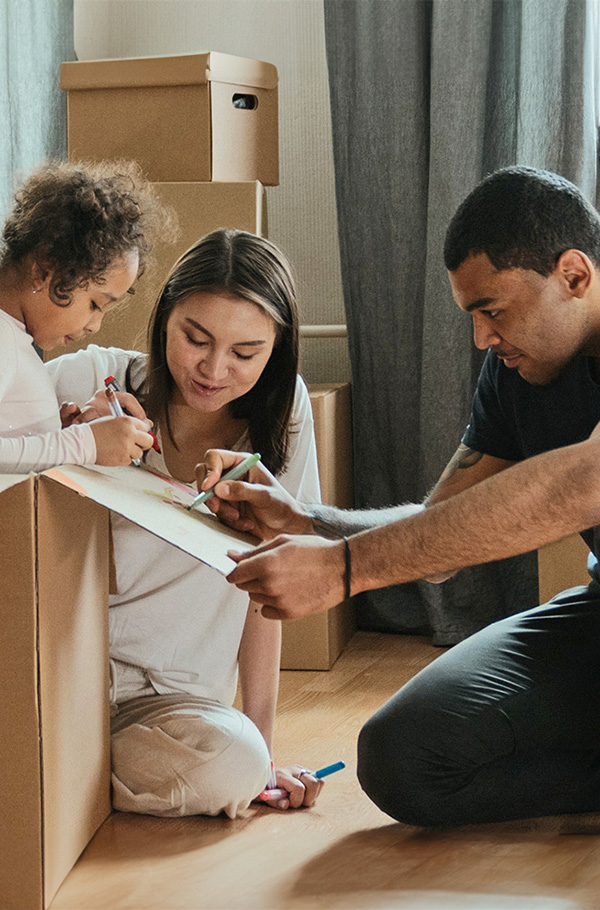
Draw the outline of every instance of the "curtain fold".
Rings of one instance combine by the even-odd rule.
[[[0,153],[0,218],[4,218],[10,206],[16,178],[39,164],[48,157],[64,157],[66,152],[66,103],[59,85],[59,67],[61,62],[74,59],[73,28],[73,0],[0,0],[0,119],[3,135]]]
[[[487,173],[510,164],[525,164],[557,171],[577,183],[590,198],[596,199],[597,123],[595,2],[576,0],[458,0],[324,0],[325,28],[329,74],[340,244],[353,388],[356,507],[369,508],[422,499],[455,451],[468,418],[472,396],[483,355],[473,346],[471,322],[453,303],[442,256],[446,226],[460,202]],[[440,587],[423,582],[361,594],[358,619],[363,627],[392,631],[432,631],[436,644],[453,644],[495,619],[537,603],[537,559],[535,553],[464,571]]]

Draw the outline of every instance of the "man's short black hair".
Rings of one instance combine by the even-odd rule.
[[[497,270],[519,268],[536,271],[545,278],[550,275],[562,253],[569,249],[577,249],[588,255],[596,267],[600,269],[600,216],[575,185],[557,174],[524,166],[515,166],[496,171],[483,180],[461,204],[451,221],[447,231],[444,247],[444,261],[448,271],[455,271],[469,255],[485,253]]]

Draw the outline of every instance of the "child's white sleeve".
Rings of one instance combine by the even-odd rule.
[[[59,464],[94,464],[96,457],[96,447],[93,433],[89,425],[83,424],[36,435],[23,435],[14,437],[0,436],[0,473],[16,474],[42,471]]]
[[[66,430],[60,429],[59,414],[41,361],[31,346],[29,336],[14,328],[9,320],[2,323],[0,334],[0,424],[0,473],[26,473],[43,470],[61,463],[95,463],[97,447],[90,426],[75,426]]]

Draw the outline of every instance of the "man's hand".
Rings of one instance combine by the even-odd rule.
[[[307,534],[312,532],[312,521],[300,503],[295,500],[260,462],[249,470],[247,477],[249,482],[237,481],[226,481],[218,483],[220,476],[247,457],[247,453],[233,452],[214,449],[206,451],[204,463],[195,466],[198,490],[205,490],[216,484],[215,495],[206,502],[207,507],[224,523],[237,530],[251,533],[264,540],[269,540],[282,533],[295,534]]]
[[[262,612],[265,617],[273,619],[297,619],[313,613],[323,612],[344,600],[345,555],[343,541],[326,539],[315,536],[305,536],[291,537],[283,535],[245,554],[240,554],[233,551],[227,554],[239,564],[226,579],[250,594],[253,600],[263,605]]]

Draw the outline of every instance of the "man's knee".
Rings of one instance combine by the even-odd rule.
[[[409,739],[405,738],[403,725],[398,718],[393,722],[379,711],[363,727],[359,735],[357,775],[362,789],[381,810],[395,819],[410,825],[429,826],[436,824],[431,812],[433,799],[426,776],[420,773],[419,750],[411,748]]]
[[[463,746],[467,744],[468,734],[465,725],[455,719],[451,720],[435,709],[435,705],[428,705],[419,700],[413,704],[408,697],[403,704],[397,697],[385,706],[366,722],[360,733],[358,743],[358,776],[362,789],[381,810],[395,819],[410,825],[422,827],[451,827],[463,822],[457,815],[456,791],[467,783],[473,773],[473,767],[465,758]]]

